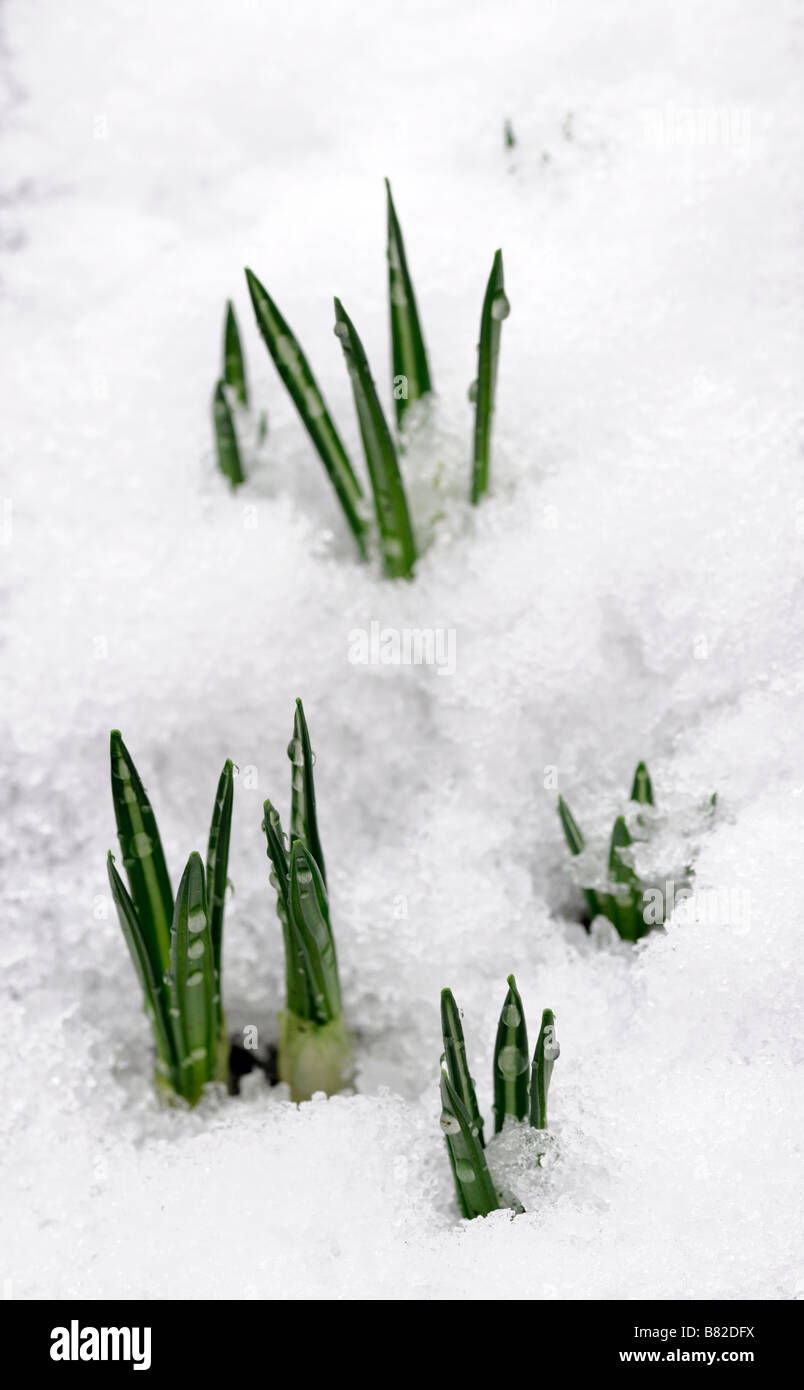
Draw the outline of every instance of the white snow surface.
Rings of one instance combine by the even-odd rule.
[[[2,292],[5,332],[0,641],[2,656],[2,1280],[6,1296],[447,1299],[801,1297],[802,923],[804,915],[804,484],[801,473],[802,7],[798,0],[611,0],[328,3],[9,0],[2,8]],[[108,729],[120,727],[154,803],[174,881],[191,849],[203,849],[220,764],[238,763],[223,976],[229,1024],[274,1036],[284,971],[260,819],[265,796],[287,810],[293,698],[303,696],[317,758],[318,799],[348,1020],[359,1037],[356,1092],[296,1107],[252,1076],[239,1100],[210,1096],[192,1114],[161,1108],[153,1094],[150,1037],[104,875],[115,832],[108,777]],[[391,177],[438,390],[437,420],[405,458],[418,531],[432,538],[413,584],[388,582],[357,560],[323,472],[256,332],[241,268],[249,264],[270,289],[304,345],[354,458],[361,456],[348,379],[332,328],[334,292],[354,318],[390,407],[383,175]],[[548,1162],[535,1164],[531,1134],[509,1131],[491,1149],[528,1211],[460,1222],[439,1124],[439,989],[455,990],[488,1125],[494,1026],[513,970],[535,1035],[543,1006],[555,1009],[562,1052],[552,1080]],[[636,949],[583,929],[556,810],[555,778],[581,824],[611,825],[640,757],[647,759],[659,804],[683,817],[718,791],[718,809],[694,840],[696,882],[722,905],[699,923],[678,917]],[[214,469],[209,414],[227,295],[236,301],[254,396],[270,417],[269,439],[247,485],[234,496]],[[512,311],[503,328],[491,498],[475,511],[467,504],[475,349],[483,287],[500,245]],[[351,665],[348,633],[370,625],[456,630],[456,668]],[[505,117],[519,142],[504,150]]]

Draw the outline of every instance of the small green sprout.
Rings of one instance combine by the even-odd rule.
[[[441,1015],[444,1050],[440,1083],[441,1120],[461,1214],[467,1218],[484,1215],[506,1204],[488,1168],[483,1133],[483,1124],[468,1063],[460,1014],[451,991],[445,988],[441,996]],[[547,1099],[553,1067],[560,1051],[555,1032],[555,1016],[551,1010],[544,1010],[535,1053],[529,1066],[526,1022],[514,975],[510,976],[497,1031],[493,1063],[495,1134],[501,1132],[508,1117],[542,1131],[547,1129]]]
[[[505,292],[502,251],[497,249],[485,293],[481,317],[477,377],[470,390],[470,399],[475,402],[475,420],[471,500],[475,505],[488,490],[490,469],[492,420],[494,413],[502,321],[510,314],[510,304]]]
[[[213,420],[219,470],[229,481],[233,490],[244,482],[245,478],[235,424],[233,411],[228,398],[226,383],[220,379],[216,384],[213,395]]]
[[[528,1115],[529,1088],[529,1059],[527,1030],[522,1003],[516,987],[514,976],[508,976],[508,991],[499,1020],[493,1059],[495,1134],[500,1132],[508,1115],[520,1121]]]
[[[221,996],[221,956],[226,882],[233,797],[233,765],[227,759],[219,779],[208,844],[206,870],[199,854],[191,854],[174,900],[156,820],[139,775],[119,732],[114,730],[110,742],[113,802],[122,857],[129,887],[127,892],[110,851],[107,864],[111,891],[121,926],[143,993],[146,1013],[150,1017],[156,1050],[156,1085],[161,1092],[194,1106],[208,1082],[227,1080],[228,1052]]]
[[[591,921],[602,914],[611,922],[622,940],[632,942],[640,940],[658,924],[653,905],[647,910],[651,898],[664,897],[660,890],[641,880],[633,866],[630,852],[635,841],[625,817],[621,815],[616,818],[610,838],[605,885],[596,887],[584,886],[583,891]],[[558,813],[570,853],[577,858],[585,848],[584,838],[563,797],[558,797]],[[630,801],[636,805],[654,807],[654,792],[646,764],[640,761],[636,769],[631,788]],[[647,816],[639,814],[635,819],[635,827],[644,828],[648,825]],[[687,869],[685,879],[689,877],[691,870]]]
[[[392,383],[398,427],[402,426],[405,414],[411,403],[427,396],[432,390],[428,360],[420,322],[412,280],[409,272],[403,238],[392,196],[390,184],[386,178],[387,208],[387,255],[389,271],[389,294],[393,379]]]
[[[322,393],[299,343],[271,297],[252,271],[247,268],[245,273],[259,331],[306,430],[324,465],[355,541],[361,558],[366,559],[367,553],[363,493],[343,444],[332,420]]]
[[[248,407],[249,401],[244,358],[237,322],[232,301],[228,300],[227,304],[224,335],[224,365],[223,380],[232,390],[241,406]]]
[[[246,480],[236,425],[237,410],[245,411],[248,406],[248,393],[243,352],[236,318],[232,302],[227,300],[224,330],[223,361],[222,375],[215,385],[212,406],[218,464],[220,471],[229,481],[233,490]]]
[[[385,572],[391,578],[412,578],[416,556],[416,544],[394,443],[379,400],[362,343],[352,322],[338,298],[335,298],[335,333],[341,343],[349,372],[364,451],[372,488]]]
[[[289,846],[277,811],[270,801],[265,801],[263,826],[271,869],[270,880],[275,889],[277,913],[282,930],[285,955],[286,1005],[280,1016],[278,1059],[279,1080],[288,1083],[293,1101],[309,1100],[317,1090],[333,1095],[350,1080],[351,1040],[342,1015],[342,1004],[334,938],[331,927],[323,859],[316,820],[313,757],[302,702],[297,699],[293,738],[287,750],[292,764],[291,841]]]

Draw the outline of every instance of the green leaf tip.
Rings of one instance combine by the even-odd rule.
[[[278,1060],[280,1079],[289,1083],[293,1100],[307,1100],[316,1090],[332,1094],[348,1082],[351,1045],[342,1014],[342,1003],[335,942],[331,926],[322,851],[317,825],[313,776],[314,762],[302,699],[296,699],[293,736],[287,750],[292,764],[290,844],[284,834],[281,819],[270,799],[264,802],[262,827],[265,832],[271,882],[277,892],[276,908],[283,935],[285,961],[286,1005],[280,1016]]]
[[[193,852],[189,856],[178,890],[172,922],[170,960],[167,980],[180,1094],[192,1105],[198,1100],[205,1085],[216,1076],[220,1037],[220,991],[210,926],[203,861],[199,853]]]
[[[584,849],[584,840],[581,832],[567,804],[559,794],[557,809],[568,847],[573,856],[579,855]]]
[[[390,182],[386,177],[385,182],[387,198],[387,255],[389,278],[389,301],[393,376],[392,387],[398,427],[402,425],[405,414],[411,403],[428,395],[432,390],[429,366],[412,280],[409,271],[403,237],[393,199]]]
[[[343,444],[329,413],[325,400],[299,343],[268,292],[251,270],[246,268],[245,275],[260,334],[316,451],[321,459],[358,548],[361,558],[367,558],[366,522],[363,513],[363,493]]]
[[[618,877],[625,871],[629,875],[634,874],[629,866],[625,865],[619,852],[621,849],[630,847],[633,842],[624,817],[620,816],[615,820],[610,843],[609,868],[610,875],[618,882],[629,880]]]
[[[441,1111],[441,1126],[445,1137],[455,1184],[459,1207],[463,1216],[469,1218],[488,1215],[492,1211],[499,1209],[500,1204],[497,1192],[488,1167],[484,1152],[467,1111],[447,1072],[442,1070],[440,1079]]]
[[[246,480],[236,431],[234,417],[226,393],[227,387],[224,379],[219,379],[214,389],[212,403],[213,423],[215,435],[217,456],[219,470],[228,480],[233,489],[243,484]]]
[[[653,789],[645,762],[640,762],[636,768],[630,796],[631,801],[642,804],[654,805]]]
[[[243,352],[234,306],[231,300],[227,300],[224,331],[223,378],[226,384],[231,387],[238,400],[244,407],[248,406],[248,393]]]
[[[475,402],[475,416],[471,500],[476,505],[489,488],[492,422],[494,414],[502,321],[510,314],[510,305],[505,292],[502,252],[499,248],[495,253],[482,307],[478,357],[477,377],[469,395]]]
[[[533,1058],[531,1073],[530,1104],[530,1123],[532,1127],[542,1130],[547,1129],[547,1098],[554,1064],[560,1054],[560,1050],[555,1031],[555,1017],[551,1009],[543,1010],[541,1026]]]
[[[207,846],[206,877],[211,934],[215,967],[219,980],[221,971],[222,945],[225,903],[228,880],[228,866],[234,793],[234,766],[231,759],[226,759],[217,786]]]
[[[495,1134],[502,1130],[506,1117],[510,1115],[519,1120],[526,1118],[528,1112],[529,1060],[527,1029],[523,1007],[514,976],[510,975],[507,980],[508,989],[500,1016],[495,1043],[493,1065]]]
[[[110,734],[110,758],[112,795],[119,843],[133,905],[153,958],[161,960],[163,969],[167,967],[170,947],[170,924],[173,912],[173,895],[155,815],[132,758],[118,729]]]
[[[484,1146],[483,1122],[478,1105],[473,1078],[470,1073],[459,1009],[450,989],[443,989],[441,995],[441,1018],[445,1065],[452,1085],[464,1105],[481,1147]]]
[[[372,378],[364,348],[353,323],[340,300],[336,296],[334,332],[341,344],[350,378],[363,447],[371,483],[380,538],[382,558],[386,574],[393,578],[412,578],[416,557],[416,545],[404,487],[393,440]]]
[[[315,760],[310,741],[308,728],[301,699],[296,699],[293,736],[287,750],[292,766],[291,783],[291,813],[290,828],[291,840],[301,840],[313,857],[325,883],[326,876],[323,852],[317,825],[316,800],[313,768]]]

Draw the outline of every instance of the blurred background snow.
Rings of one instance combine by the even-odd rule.
[[[439,1297],[790,1297],[800,1292],[801,903],[804,896],[803,652],[804,496],[800,460],[802,8],[798,0],[616,3],[319,4],[7,1],[2,7],[0,281],[6,336],[0,583],[2,851],[4,1286],[10,1296]],[[222,759],[239,764],[223,984],[230,1023],[273,1033],[282,980],[281,948],[260,825],[263,798],[287,806],[293,698],[303,695],[316,751],[319,805],[348,1016],[360,1036],[359,1094],[296,1109],[258,1084],[189,1115],[161,1112],[152,1096],[148,1029],[105,883],[105,852],[116,844],[107,768],[109,728],[120,727],[152,797],[173,875],[205,837]],[[389,375],[382,176],[392,178],[439,397],[433,443],[408,458],[418,526],[435,534],[413,585],[391,585],[357,564],[325,479],[255,331],[241,268],[251,264],[298,332],[355,458],[360,448],[330,302],[337,292],[357,324],[387,402]],[[562,1048],[551,1095],[554,1160],[538,1173],[508,1144],[528,1215],[458,1224],[438,1122],[439,988],[450,983],[458,999],[486,1116],[495,1021],[513,969],[535,1031],[543,1006],[555,1009]],[[696,879],[751,907],[657,934],[635,951],[581,931],[555,807],[555,777],[581,823],[613,819],[643,756],[664,805],[692,806],[718,791],[718,814],[700,842]],[[254,395],[271,419],[268,447],[249,484],[233,497],[213,467],[209,410],[227,296],[236,300]],[[475,346],[483,290],[495,247],[502,245],[512,312],[503,330],[491,500],[473,515],[467,504]],[[456,671],[351,665],[348,632],[370,625],[455,629]],[[519,144],[502,145],[506,117]]]

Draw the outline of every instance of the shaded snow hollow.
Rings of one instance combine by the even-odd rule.
[[[4,6],[2,288],[7,337],[0,632],[2,703],[3,1231],[1,1276],[7,1296],[306,1298],[792,1297],[801,1292],[801,922],[804,897],[803,635],[804,493],[799,462],[802,118],[794,97],[804,32],[794,0],[612,3],[350,5],[41,3]],[[108,729],[120,727],[153,798],[173,876],[204,838],[224,757],[239,764],[223,982],[230,1024],[274,1032],[283,967],[260,821],[264,796],[287,806],[293,697],[301,694],[310,720],[347,1015],[359,1036],[358,1093],[296,1107],[259,1084],[187,1115],[158,1109],[151,1088],[149,1037],[104,876],[114,832],[107,763]],[[383,174],[392,179],[440,399],[433,438],[405,459],[419,531],[434,538],[411,586],[358,566],[323,475],[254,329],[241,269],[253,265],[299,334],[355,458],[360,454],[347,377],[332,327],[333,292],[353,315],[388,401]],[[529,1211],[460,1224],[438,1123],[439,989],[450,983],[461,1007],[482,1109],[490,1119],[493,1030],[513,970],[535,1035],[542,1007],[555,1009],[562,1050],[551,1088],[552,1162],[536,1171],[513,1134],[498,1155]],[[581,824],[611,824],[639,758],[647,758],[659,802],[684,814],[717,789],[718,813],[697,840],[697,884],[718,891],[704,922],[675,921],[635,950],[581,930],[555,807],[554,776]],[[269,442],[249,485],[232,497],[212,466],[209,409],[227,295],[237,303],[254,395],[270,416]],[[512,314],[504,325],[491,499],[475,513],[467,505],[474,355],[482,291],[495,247],[502,246]],[[370,625],[455,629],[455,671],[350,664],[349,633]],[[503,118],[511,118],[519,144],[503,149]]]

